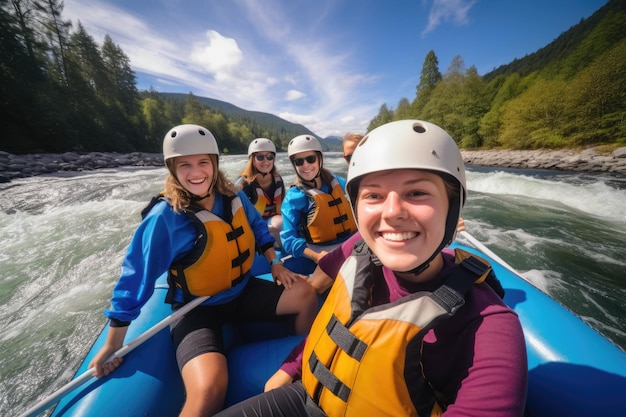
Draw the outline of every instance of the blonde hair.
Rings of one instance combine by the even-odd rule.
[[[192,200],[192,196],[181,184],[175,176],[175,162],[176,158],[171,158],[165,161],[169,172],[165,180],[165,188],[163,194],[172,206],[175,212],[179,212],[188,208]],[[208,154],[216,175],[214,178],[213,184],[210,190],[211,193],[218,192],[226,196],[231,197],[237,193],[237,189],[231,181],[226,176],[223,172],[219,170],[218,156],[213,154]]]
[[[348,144],[353,144],[356,146],[364,136],[363,134],[353,132],[350,132],[346,133],[343,139],[343,145]]]

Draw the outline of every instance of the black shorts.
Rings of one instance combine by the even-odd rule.
[[[313,405],[300,380],[292,383],[255,396],[242,401],[218,413],[215,417],[239,417],[256,416],[279,417],[321,417],[325,415],[317,406]]]
[[[171,326],[171,334],[176,354],[179,369],[196,356],[209,352],[216,352],[225,353],[223,333],[223,324],[231,322],[275,321],[282,317],[276,315],[276,308],[284,287],[267,280],[251,277],[243,291],[237,298],[225,304],[205,306],[201,305],[188,312],[185,316]]]

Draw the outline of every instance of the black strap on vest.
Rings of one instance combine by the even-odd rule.
[[[332,340],[345,352],[355,360],[360,361],[368,346],[368,345],[352,334],[349,329],[345,326],[333,315],[326,328],[327,333]]]
[[[341,204],[342,201],[341,198],[336,198],[336,199],[329,201],[328,204],[329,207],[333,207],[338,205]]]
[[[349,387],[348,387],[332,374],[319,360],[315,352],[314,351],[309,359],[309,366],[312,372],[324,387],[334,394],[336,396],[345,402],[347,401],[351,391]]]
[[[460,261],[459,267],[455,268],[444,284],[428,295],[417,294],[406,296],[428,296],[439,304],[447,313],[435,319],[427,328],[431,328],[443,320],[454,315],[465,302],[465,295],[476,281],[491,270],[490,266],[485,264],[473,256]],[[358,338],[333,315],[326,327],[326,332],[336,345],[355,360],[360,361],[366,350],[368,345]],[[352,390],[336,377],[318,358],[313,351],[308,362],[311,371],[321,385],[343,401],[346,402]],[[363,244],[358,241],[352,255],[363,256],[370,250]],[[316,397],[321,393],[321,389],[316,392]]]
[[[162,201],[166,201],[164,196],[162,192],[159,195],[153,196],[147,206],[143,208],[141,212],[141,216],[142,220],[145,218],[150,211],[158,202]]]
[[[453,315],[464,303],[464,297],[475,281],[490,270],[491,268],[474,257],[470,256],[462,261],[459,265],[447,280],[445,284],[435,290],[432,294],[432,298],[448,311],[449,316]]]

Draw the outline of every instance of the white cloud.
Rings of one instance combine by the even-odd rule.
[[[285,94],[285,99],[288,101],[293,101],[298,100],[306,96],[306,94],[300,91],[296,90],[290,90]]]
[[[207,71],[215,76],[216,80],[232,79],[232,72],[237,70],[243,59],[243,54],[234,39],[225,37],[213,30],[206,31],[206,39],[193,45],[190,55],[191,61],[199,65],[198,69]]]
[[[468,20],[467,16],[471,8],[474,4],[476,0],[434,0],[430,10],[427,27],[422,32],[422,36],[423,36],[432,31],[444,21],[451,21],[454,23],[461,25],[466,24]]]
[[[249,24],[230,26],[228,32],[181,13],[182,20],[177,20],[179,16],[167,15],[167,30],[152,17],[132,13],[102,1],[93,0],[86,5],[74,0],[65,0],[64,17],[73,21],[80,20],[88,31],[99,43],[108,33],[128,56],[134,71],[150,76],[159,85],[185,88],[197,95],[223,100],[246,109],[272,113],[295,123],[300,123],[322,136],[358,129],[353,122],[373,117],[381,103],[376,99],[363,97],[358,90],[363,84],[375,82],[376,77],[355,71],[353,52],[345,47],[337,50],[337,43],[329,32],[320,37],[312,21],[303,29],[302,22],[284,14],[287,7],[280,5],[273,7],[250,0],[231,3],[224,8]],[[335,7],[331,1],[326,7]],[[153,12],[153,16],[164,17]]]

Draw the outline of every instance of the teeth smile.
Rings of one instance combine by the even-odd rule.
[[[205,178],[201,178],[203,179],[189,180],[190,183],[195,184],[200,184],[204,182],[205,180]]]
[[[414,232],[405,232],[401,233],[381,233],[382,237],[387,240],[394,241],[400,241],[412,239],[418,235],[418,233]]]

